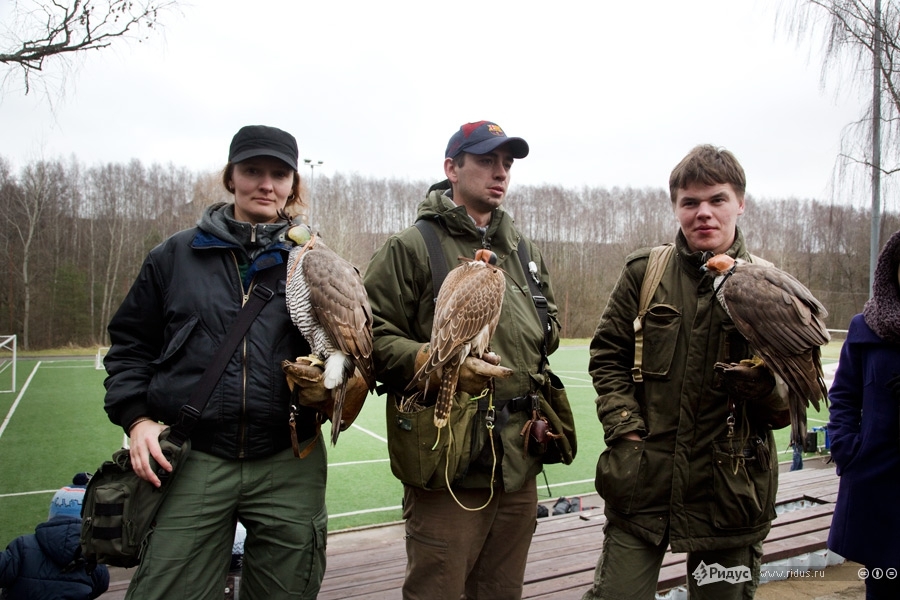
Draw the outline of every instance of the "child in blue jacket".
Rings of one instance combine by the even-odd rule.
[[[109,585],[109,573],[106,565],[97,565],[92,568],[87,567],[80,554],[80,535],[81,527],[80,508],[87,477],[85,473],[76,475],[72,486],[66,486],[56,493],[50,507],[50,518],[37,526],[33,534],[23,535],[13,540],[0,556],[0,598],[7,600],[87,600],[96,598],[105,592]]]

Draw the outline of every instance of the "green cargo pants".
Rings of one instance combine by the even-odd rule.
[[[651,600],[655,598],[660,570],[668,545],[668,540],[656,547],[608,522],[604,527],[604,542],[595,572],[593,587],[583,595],[582,600]],[[750,546],[728,549],[689,552],[687,556],[688,597],[692,600],[752,600],[758,586],[761,564],[762,542]]]
[[[241,600],[315,599],[324,574],[327,521],[325,502],[326,454],[324,441],[319,439],[312,453],[302,460],[294,457],[291,449],[259,460],[227,460],[192,450],[157,516],[157,524],[126,595],[127,600],[219,600],[223,599],[237,519],[247,528],[240,594]]]

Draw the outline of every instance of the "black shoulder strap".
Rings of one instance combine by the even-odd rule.
[[[428,253],[432,276],[434,299],[436,299],[441,286],[449,271],[447,265],[444,253],[442,249],[438,235],[437,228],[440,227],[438,223],[434,221],[420,219],[415,222],[415,225],[422,235],[425,242]]]
[[[200,416],[215,386],[218,382],[237,345],[243,337],[263,307],[274,295],[280,269],[273,267],[261,271],[258,279],[253,286],[250,296],[238,314],[230,330],[218,348],[210,363],[195,386],[187,403],[181,408],[177,422],[170,430],[169,441],[180,447],[189,437],[192,430]]]
[[[543,372],[547,362],[547,352],[548,340],[551,331],[549,322],[548,303],[540,288],[537,267],[530,259],[530,255],[527,251],[524,237],[521,237],[517,248],[517,254],[519,258],[539,317],[544,331],[544,338],[542,346],[542,358],[539,372]]]

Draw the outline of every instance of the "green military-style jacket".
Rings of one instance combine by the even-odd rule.
[[[501,365],[513,370],[511,378],[495,380],[495,399],[504,400],[523,396],[535,388],[534,375],[539,369],[544,334],[523,269],[516,251],[521,235],[516,229],[511,215],[501,208],[496,209],[483,237],[463,206],[455,205],[440,184],[433,187],[418,209],[417,219],[435,220],[441,227],[440,239],[448,270],[458,265],[460,256],[474,258],[475,251],[483,247],[489,248],[496,254],[507,283],[499,324],[491,343],[491,350],[501,357]],[[366,269],[365,284],[373,311],[374,357],[379,383],[387,390],[388,402],[394,402],[413,378],[415,355],[422,344],[430,340],[435,298],[427,249],[421,233],[415,226],[392,236],[375,254]],[[513,412],[501,433],[503,455],[500,471],[505,491],[515,491],[542,470],[540,460],[532,456],[524,456],[520,431],[531,413]],[[559,345],[559,327],[556,305],[547,268],[539,249],[527,239],[526,248],[536,266],[542,292],[547,299],[550,330],[547,352],[552,353]],[[489,487],[490,470],[471,470],[459,484],[463,487]]]
[[[702,271],[702,253],[691,253],[682,234],[677,234],[676,247],[651,302],[643,324],[643,384],[633,381],[635,334],[634,323],[650,249],[641,250],[629,256],[591,342],[589,369],[598,396],[596,404],[608,448],[599,457],[596,482],[609,521],[653,544],[660,544],[667,530],[673,551],[713,550],[752,544],[765,538],[775,517],[774,502],[777,489],[777,463],[772,432],[750,424],[740,411],[718,387],[714,364],[718,361],[734,362],[751,356],[751,350],[715,296],[712,276]],[[740,230],[727,255],[750,260]],[[643,440],[636,442],[622,438],[628,432],[636,432]],[[728,415],[735,415],[733,434],[729,436]]]

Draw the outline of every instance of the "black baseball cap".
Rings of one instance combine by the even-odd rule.
[[[508,144],[514,159],[520,159],[526,157],[529,152],[529,146],[524,139],[517,137],[508,137],[498,124],[487,121],[479,121],[462,125],[458,131],[450,138],[445,154],[445,158],[454,158],[462,152],[479,155],[489,153],[503,144]]]
[[[290,166],[294,171],[298,171],[298,148],[296,140],[292,135],[278,128],[260,125],[244,126],[235,134],[231,143],[228,162],[237,163],[258,156],[270,156],[280,159]]]

